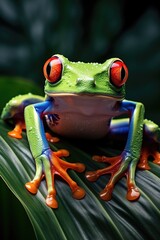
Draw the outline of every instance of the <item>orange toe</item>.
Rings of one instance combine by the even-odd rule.
[[[88,173],[87,171],[85,175],[87,179],[88,180],[92,182],[96,181],[98,178],[96,171],[88,171]]]
[[[56,200],[54,195],[52,194],[48,194],[50,195],[47,195],[46,201],[46,205],[50,207],[55,209],[58,208],[58,204],[57,200]]]
[[[138,189],[139,188],[130,188],[127,193],[127,197],[126,195],[127,199],[127,200],[131,201],[135,201],[136,200],[140,197],[140,193]]]
[[[35,194],[37,193],[38,189],[36,184],[34,183],[36,182],[27,182],[25,185],[26,188],[30,193]]]
[[[112,196],[112,194],[113,188],[109,187],[105,187],[105,189],[101,191],[100,196],[101,199],[105,201],[107,201],[111,200]]]
[[[81,173],[82,172],[86,171],[85,170],[85,165],[81,163],[76,163],[76,171]]]
[[[75,191],[74,190],[72,194],[73,198],[78,199],[82,199],[85,195],[86,193],[84,189],[80,187],[78,187]]]
[[[21,139],[22,139],[22,137],[21,133],[13,130],[13,131],[8,132],[8,135],[14,138]]]

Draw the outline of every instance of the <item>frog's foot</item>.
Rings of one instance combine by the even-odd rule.
[[[26,183],[25,186],[28,191],[33,194],[36,194],[38,190],[41,180],[39,177],[38,179],[34,179],[31,181]]]
[[[110,164],[110,166],[105,168],[94,171],[90,171],[86,173],[86,176],[89,181],[95,181],[102,175],[106,174],[111,173],[111,174],[115,172],[117,168],[118,168],[121,161],[121,156],[112,157],[100,156],[95,155],[95,156],[92,157],[92,160],[99,162],[111,163]]]
[[[67,172],[68,169],[72,169],[78,172],[83,172],[85,169],[85,165],[80,163],[70,163],[65,161],[59,158],[61,157],[65,157],[69,156],[69,152],[67,150],[63,149],[60,150],[52,153],[52,157],[51,160],[53,165],[52,166],[52,176],[54,180],[54,175],[58,174],[59,175],[68,183],[72,191],[72,194],[73,198],[77,199],[81,199],[85,196],[85,192],[84,189],[83,189],[77,185],[77,183],[71,179]]]
[[[34,179],[30,182],[26,183],[25,186],[28,191],[33,194],[36,194],[38,190],[41,181],[45,174],[45,178],[47,183],[48,194],[46,200],[46,205],[52,208],[56,208],[58,207],[58,203],[56,199],[55,178],[56,174],[62,177],[69,185],[72,191],[72,194],[75,199],[80,199],[84,197],[85,195],[85,190],[78,186],[76,182],[71,179],[67,172],[68,169],[72,169],[78,171],[78,172],[82,172],[86,169],[85,168],[84,164],[78,163],[70,163],[63,161],[65,160],[60,159],[60,157],[66,157],[70,154],[67,150],[63,149],[56,152],[49,152],[50,157],[48,160],[48,155],[44,154],[36,158],[36,173]]]
[[[154,155],[152,152],[152,155],[154,158],[153,162],[158,165],[160,165],[160,152],[156,151],[155,153],[154,151]]]
[[[150,166],[148,164],[148,158],[150,155],[150,151],[148,147],[143,147],[141,151],[141,154],[139,162],[137,166],[138,166],[138,168],[145,170],[150,170]]]
[[[144,145],[141,152],[141,156],[138,164],[138,168],[146,170],[150,170],[150,166],[148,164],[148,159],[150,155],[154,160],[152,161],[156,164],[160,165],[160,152],[156,149],[158,149],[158,147],[156,143],[152,144]]]
[[[48,191],[48,194],[46,199],[46,203],[49,207],[54,208],[58,208],[58,203],[56,199],[56,191],[54,187],[54,182],[52,182],[52,189]],[[26,183],[25,186],[27,190],[31,193],[35,195],[36,194],[37,194],[39,186],[43,177],[41,178],[37,178],[36,180],[36,178],[31,181]]]
[[[108,184],[106,186],[101,192],[100,195],[101,199],[108,201],[112,198],[112,193],[115,185],[118,180],[124,176],[128,177],[127,178],[127,188],[128,186],[127,194],[126,198],[130,201],[133,201],[139,198],[140,194],[138,189],[135,184],[134,177],[135,166],[131,166],[133,165],[131,159],[126,155],[125,157],[122,153],[121,155],[114,157],[97,156],[93,156],[93,160],[100,162],[104,162],[112,164],[111,165],[102,169],[101,169],[94,171],[90,171],[86,173],[86,176],[89,181],[95,181],[102,175],[107,174],[111,174],[111,177]]]
[[[50,143],[54,143],[59,142],[59,138],[58,137],[54,137],[49,133],[47,132],[45,133],[47,141],[52,142]]]
[[[8,132],[8,135],[14,138],[21,139],[22,139],[22,130],[25,129],[25,124],[23,122],[20,122],[16,123],[16,124],[13,130]]]

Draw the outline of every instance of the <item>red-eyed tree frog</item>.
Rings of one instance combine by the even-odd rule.
[[[113,157],[101,156],[93,156],[93,160],[101,162],[108,162],[110,166],[94,171],[86,172],[87,180],[94,181],[103,174],[111,174],[110,180],[99,196],[104,200],[110,200],[116,182],[123,176],[127,176],[127,199],[132,201],[138,199],[140,194],[135,182],[135,173],[137,166],[148,170],[147,158],[150,153],[155,157],[154,163],[160,164],[160,154],[157,150],[160,142],[160,128],[154,123],[144,119],[144,107],[142,103],[125,100],[125,86],[128,76],[128,70],[124,62],[118,58],[113,58],[106,60],[103,64],[95,63],[71,62],[62,55],[56,54],[47,60],[44,65],[43,70],[45,78],[45,98],[30,94],[15,97],[7,103],[2,112],[1,118],[4,120],[13,120],[15,127],[13,131],[9,132],[10,137],[22,138],[21,132],[25,127],[31,151],[35,160],[36,166],[36,171],[33,180],[25,184],[26,189],[33,194],[37,193],[43,175],[45,175],[47,184],[48,194],[46,198],[46,203],[50,208],[58,208],[58,203],[56,199],[56,192],[54,184],[54,178],[55,174],[59,175],[69,184],[74,198],[81,199],[86,195],[84,189],[77,185],[77,183],[71,179],[67,172],[68,167],[82,173],[86,167],[80,163],[68,163],[60,158],[65,157],[70,153],[64,149],[54,152],[50,149],[48,141],[58,141],[54,137],[45,133],[44,122],[54,133],[71,138],[99,139],[105,136],[127,133],[127,139],[125,147],[120,156]],[[147,148],[147,152],[142,150],[142,141],[144,134],[150,143],[154,143],[156,147],[151,149]],[[124,114],[128,114],[128,118],[116,118]]]

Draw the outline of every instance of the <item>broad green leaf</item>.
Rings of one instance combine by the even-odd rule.
[[[18,240],[22,239],[24,240],[28,240],[28,235],[31,240],[36,240],[34,230],[27,214],[23,206],[20,202],[10,190],[5,183],[1,177],[0,179],[0,200],[1,212],[0,217],[1,215],[1,226],[0,239],[6,240],[10,239],[14,239]]]
[[[35,168],[34,161],[30,152],[25,132],[22,140],[13,139],[6,135],[10,127],[0,121],[0,174],[5,183],[21,203],[29,217],[33,226],[37,239],[71,240],[94,239],[130,239],[138,240],[147,239],[158,240],[160,232],[159,226],[160,222],[160,167],[150,162],[151,171],[141,171],[137,170],[136,177],[137,184],[141,192],[141,196],[139,200],[135,202],[130,202],[125,199],[126,191],[126,181],[123,177],[117,184],[113,193],[113,197],[111,201],[105,202],[100,199],[98,194],[109,180],[109,176],[103,176],[96,183],[91,183],[87,181],[83,173],[70,172],[71,177],[78,182],[79,185],[85,188],[87,194],[83,200],[74,200],[71,195],[71,192],[67,184],[60,178],[56,178],[57,199],[59,203],[59,208],[55,210],[48,208],[45,204],[45,197],[47,193],[45,181],[41,183],[39,190],[35,197],[26,191],[24,184],[31,179],[34,175]],[[88,142],[72,141],[67,139],[61,138],[59,143],[50,146],[54,150],[62,148],[66,148],[70,151],[70,155],[66,160],[73,162],[82,162],[86,164],[87,170],[96,169],[103,166],[90,159],[93,154],[102,153],[108,155],[117,155],[120,150],[109,148],[104,140],[99,142]]]

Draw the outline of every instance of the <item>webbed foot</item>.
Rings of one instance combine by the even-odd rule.
[[[80,163],[70,163],[63,160],[59,157],[65,157],[69,156],[69,152],[67,150],[63,149],[60,150],[52,153],[52,157],[51,160],[53,165],[52,166],[52,176],[54,179],[54,175],[58,174],[59,175],[68,183],[72,191],[72,194],[73,198],[77,199],[81,199],[85,196],[85,192],[84,189],[83,189],[77,185],[77,183],[71,179],[67,172],[68,169],[72,169],[78,172],[83,172],[85,169],[85,165]]]
[[[71,179],[71,178],[67,172],[68,169],[72,169],[78,172],[82,172],[86,169],[85,168],[84,164],[78,163],[70,163],[63,160],[59,157],[65,157],[69,156],[69,152],[64,149],[62,149],[56,152],[51,152],[49,159],[47,153],[45,156],[44,154],[36,159],[36,174],[34,178],[31,182],[26,183],[25,186],[28,191],[33,194],[36,194],[41,181],[43,176],[43,167],[45,176],[47,182],[48,194],[46,198],[46,205],[52,208],[56,208],[58,207],[58,203],[56,199],[55,179],[55,175],[59,175],[60,176],[67,182],[71,189],[73,198],[78,199],[82,199],[85,195],[85,190],[77,185],[77,183]]]
[[[126,153],[120,155],[115,157],[95,156],[93,156],[93,160],[100,162],[103,162],[110,163],[110,166],[94,171],[90,171],[86,173],[86,178],[90,181],[95,181],[102,175],[107,174],[111,174],[111,177],[108,184],[106,186],[101,192],[100,195],[101,199],[108,201],[112,198],[112,193],[115,185],[118,180],[125,176],[127,177],[127,188],[128,188],[126,197],[129,201],[133,201],[138,199],[140,197],[140,193],[137,187],[136,187],[134,179],[135,169],[136,164],[135,164],[134,160],[131,159],[130,155]]]

